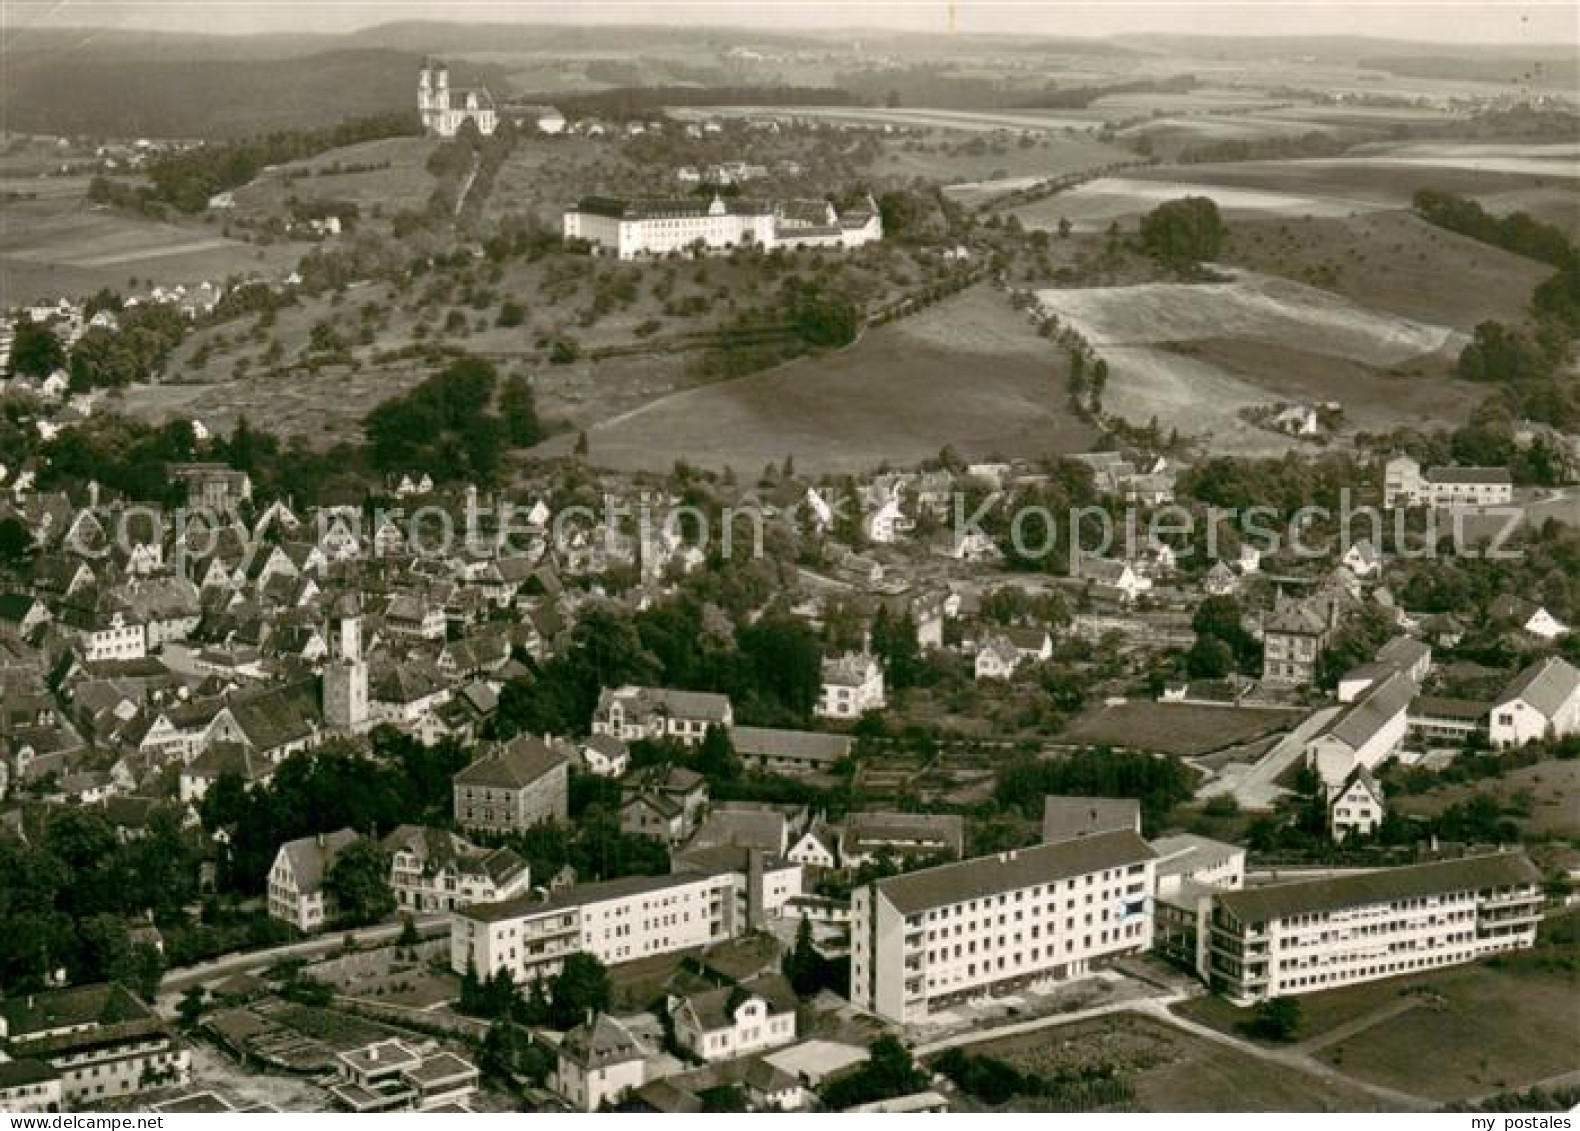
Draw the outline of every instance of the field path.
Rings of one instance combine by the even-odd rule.
[[[59,261],[68,266],[91,268],[113,266],[172,256],[228,249],[236,246],[236,241],[222,237],[212,237],[122,251],[110,254],[77,258],[66,256]]]
[[[481,161],[480,155],[474,152],[470,169],[467,174],[459,189],[454,210],[454,215],[459,217],[468,195],[477,177]]]
[[[1295,1047],[1302,1053],[1309,1054],[1347,1039],[1410,1010],[1431,1004],[1431,999],[1420,995],[1406,995],[1300,1043]]]
[[[1368,1082],[1345,1074],[1299,1050],[1266,1048],[1224,1033],[1210,1027],[1173,1013],[1160,1001],[1152,999],[1135,1003],[1136,1011],[1152,1017],[1197,1036],[1234,1049],[1244,1055],[1281,1064],[1310,1074],[1328,1082],[1352,1087],[1364,1091],[1385,1102],[1418,1111],[1434,1111],[1441,1105],[1431,1099]]]
[[[1391,1106],[1416,1111],[1434,1111],[1440,1106],[1436,1101],[1351,1077],[1308,1055],[1300,1048],[1282,1049],[1264,1047],[1227,1034],[1174,1013],[1168,1006],[1187,999],[1187,994],[1175,993],[1151,998],[1125,1001],[1063,1014],[1057,1014],[1004,1026],[972,1030],[912,1048],[913,1055],[919,1058],[946,1050],[1068,1025],[1125,1012],[1134,1013],[1231,1049],[1243,1056],[1274,1063],[1309,1075],[1329,1084],[1358,1089]],[[1372,1015],[1362,1020],[1373,1021]]]

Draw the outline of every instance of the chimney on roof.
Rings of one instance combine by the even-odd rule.
[[[380,1058],[380,1051],[377,1045],[372,1045],[368,1051],[368,1058],[370,1062],[378,1062]]]
[[[755,930],[761,930],[765,924],[764,853],[760,848],[750,847],[747,853],[747,910],[748,928]]]

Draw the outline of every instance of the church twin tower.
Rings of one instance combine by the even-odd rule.
[[[446,63],[426,58],[419,73],[418,110],[424,130],[431,135],[452,138],[467,120],[474,121],[481,135],[488,136],[494,132],[498,121],[494,100],[487,88],[451,88]]]

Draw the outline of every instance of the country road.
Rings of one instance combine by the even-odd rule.
[[[1342,708],[1328,707],[1316,711],[1282,738],[1260,759],[1248,767],[1230,766],[1219,776],[1202,787],[1198,796],[1204,799],[1225,794],[1232,795],[1241,808],[1251,810],[1272,809],[1276,800],[1287,791],[1275,782],[1303,753],[1307,740],[1321,729]]]
[[[398,938],[405,924],[398,922],[375,925],[347,932],[333,933],[269,949],[229,955],[207,962],[168,971],[161,981],[157,1004],[162,1011],[173,1015],[176,1003],[186,989],[236,974],[264,970],[284,960],[294,958],[322,958],[340,950],[348,936],[355,938],[358,944],[386,943]],[[431,915],[419,918],[414,922],[419,935],[425,939],[442,936],[449,917],[442,915]]]

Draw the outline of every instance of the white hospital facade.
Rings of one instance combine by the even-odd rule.
[[[772,912],[801,889],[801,867],[796,864],[771,860],[757,874],[726,870],[632,877],[576,887],[542,902],[524,898],[466,907],[453,913],[451,929],[451,966],[460,975],[470,968],[485,979],[503,969],[519,984],[558,973],[568,955],[584,951],[611,965],[721,942],[743,933],[753,920]]]
[[[1082,975],[1098,960],[1151,949],[1153,897],[1155,853],[1137,833],[1127,829],[1031,847],[883,879],[858,890],[853,896],[851,998],[856,1005],[899,1023],[915,1023],[957,1002],[1009,992],[1021,986]]]
[[[1521,852],[1503,853],[1217,893],[1213,898],[1208,978],[1212,988],[1241,1003],[1307,993],[1472,961],[1494,953],[1533,946],[1543,907],[1542,874]]]

